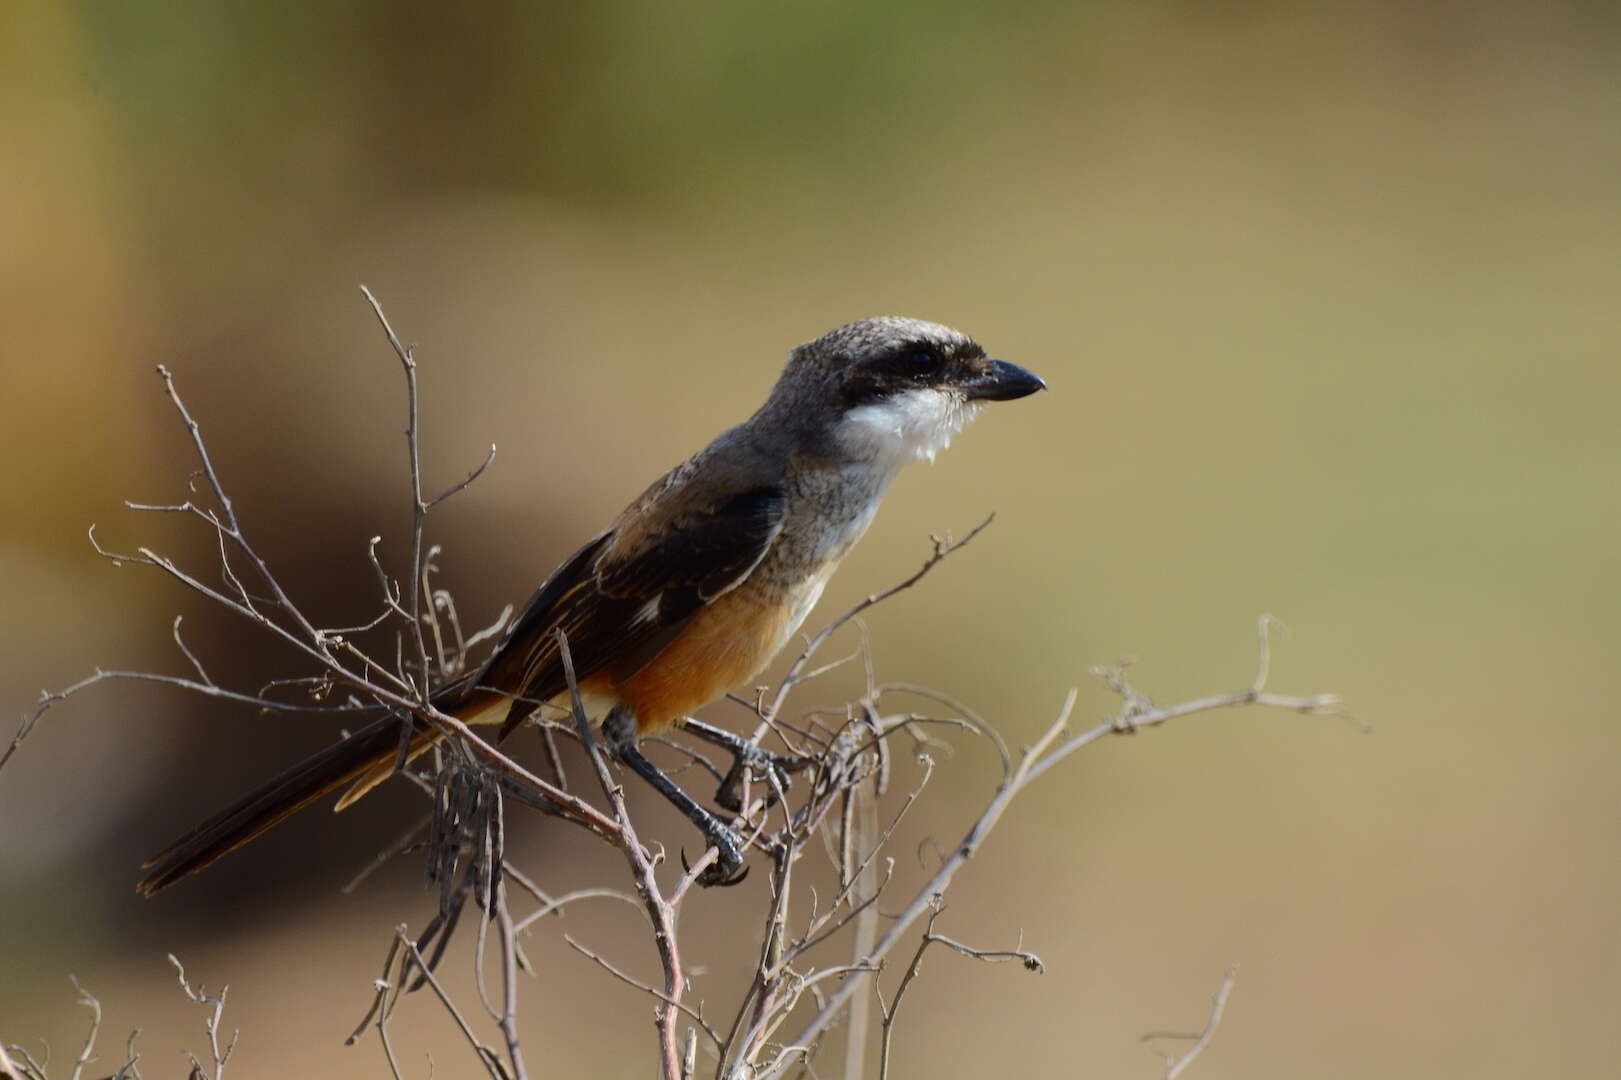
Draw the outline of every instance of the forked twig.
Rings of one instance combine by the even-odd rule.
[[[676,908],[680,895],[668,900],[660,891],[652,860],[644,850],[631,823],[622,788],[612,781],[607,765],[584,708],[566,633],[560,628],[555,632],[570,696],[572,714],[580,740],[585,747],[602,790],[612,806],[618,844],[629,865],[638,895],[653,925],[655,942],[664,978],[664,988],[658,996],[662,1003],[655,1013],[659,1041],[661,1074],[664,1080],[680,1080],[683,1058],[676,1022],[685,983],[676,932]],[[711,852],[699,860],[699,867],[706,866]]]
[[[185,994],[193,1001],[211,1007],[204,1023],[209,1043],[214,1072],[210,1078],[196,1055],[188,1055],[192,1065],[193,1075],[201,1080],[223,1080],[226,1065],[235,1047],[239,1032],[234,1030],[228,1044],[222,1048],[220,1044],[219,1029],[229,987],[222,987],[216,996],[207,995],[205,988],[200,985],[194,989],[187,979],[182,963],[171,953],[168,958],[176,970],[178,980]]]
[[[579,899],[612,898],[637,906],[650,928],[662,978],[641,983],[569,936],[563,940],[614,977],[654,998],[660,1080],[696,1075],[701,1034],[715,1053],[719,1080],[766,1080],[798,1069],[811,1076],[827,1033],[845,1024],[845,1074],[861,1073],[873,999],[881,1021],[879,1076],[890,1074],[898,1012],[933,945],[988,962],[1017,960],[1037,972],[1041,961],[1023,948],[983,950],[936,932],[944,895],[1017,796],[1062,760],[1108,735],[1132,733],[1202,712],[1252,705],[1316,715],[1347,715],[1337,696],[1285,696],[1268,690],[1274,618],[1261,616],[1256,674],[1245,689],[1161,707],[1130,684],[1124,662],[1094,671],[1120,700],[1112,717],[1077,732],[1069,729],[1078,691],[1070,690],[1045,730],[1016,754],[989,720],[947,694],[909,683],[878,681],[861,615],[912,586],[991,525],[990,515],[957,541],[938,536],[919,570],[850,607],[809,638],[777,686],[744,703],[755,715],[754,747],[744,748],[734,828],[748,849],[770,858],[769,893],[753,962],[729,1025],[716,1026],[688,1001],[687,965],[677,933],[680,907],[718,855],[713,848],[665,888],[656,876],[664,849],[643,847],[605,752],[586,715],[566,634],[556,634],[570,698],[569,723],[549,718],[540,724],[552,776],[544,780],[434,704],[434,689],[470,670],[469,651],[509,621],[465,636],[449,593],[435,587],[438,548],[424,546],[427,514],[477,479],[493,461],[495,448],[463,479],[432,498],[423,495],[416,357],[391,326],[374,294],[362,287],[406,378],[406,435],[411,498],[410,564],[400,578],[388,574],[373,539],[367,553],[383,601],[380,615],[347,628],[319,628],[295,605],[246,536],[200,434],[167,369],[158,368],[166,395],[187,428],[200,468],[183,503],[129,505],[139,511],[183,514],[211,528],[219,548],[217,574],[199,574],[144,546],[129,556],[91,545],[114,563],[150,566],[250,622],[310,663],[316,673],[275,680],[253,694],[218,686],[173,623],[173,640],[195,677],[99,670],[62,691],[44,694],[0,757],[2,768],[48,710],[75,693],[110,679],[148,681],[275,712],[401,717],[401,768],[410,734],[428,725],[445,738],[434,752],[435,772],[412,771],[436,810],[375,860],[360,877],[429,832],[430,863],[440,885],[440,915],[418,943],[396,926],[368,1013],[349,1041],[375,1027],[391,1073],[401,1075],[388,1024],[407,989],[426,985],[459,1028],[487,1075],[502,1080],[525,1079],[517,979],[529,967],[518,938]],[[990,740],[1000,762],[999,780],[954,847],[941,849],[924,882],[905,900],[886,896],[898,878],[891,846],[950,745],[934,734],[955,727]],[[504,808],[510,800],[565,818],[622,851],[634,891],[588,886],[551,896],[503,854]],[[500,1037],[487,1045],[432,971],[469,894],[482,910],[474,961],[479,994]],[[843,708],[784,716],[792,691],[854,660],[862,661],[866,693]],[[214,1080],[221,1080],[236,1040],[222,1047],[218,1028],[226,997],[191,989],[181,969],[179,981],[193,1000],[212,1007],[207,1022]],[[1222,1016],[1235,974],[1228,971],[1205,1028],[1181,1057],[1166,1056],[1168,1080],[1174,1080],[1208,1044]],[[578,740],[603,798],[583,798],[564,773],[558,738]],[[888,743],[900,731],[914,740],[921,773],[904,798],[886,795],[892,774],[905,766]],[[887,1002],[878,975],[921,919],[922,937]],[[813,657],[839,629],[853,622],[862,631],[858,647],[833,662],[813,665]],[[940,717],[891,712],[885,696],[915,694],[949,711]],[[833,886],[819,897],[814,875],[795,872],[804,855],[825,850]],[[389,649],[374,654],[354,639],[391,623],[400,630]],[[493,935],[500,957],[500,993],[490,992],[484,980],[486,946]],[[838,938],[846,962],[816,968],[816,950]],[[509,907],[509,881],[539,905],[519,917]],[[74,1075],[85,1068],[100,1022],[99,1006],[86,994],[96,1016]],[[306,701],[282,702],[268,696],[276,687],[308,689]],[[27,1076],[31,1058],[14,1066],[0,1047],[0,1066]],[[762,755],[768,736],[788,747],[789,755]],[[724,776],[705,756],[681,747],[696,764]],[[120,1075],[136,1076],[134,1051]],[[195,1057],[194,1075],[210,1077]]]
[[[872,607],[917,584],[948,556],[968,545],[995,520],[993,512],[967,533],[961,540],[953,541],[949,537],[931,536],[933,550],[920,568],[910,576],[876,593],[869,595],[839,615],[809,639],[784,676],[770,704],[761,710],[761,719],[752,736],[752,741],[760,744],[769,730],[771,720],[777,717],[789,692],[807,678],[803,670],[818,649],[840,628]]]
[[[882,1019],[882,1035],[880,1059],[879,1080],[887,1080],[890,1063],[894,1025],[904,996],[920,972],[923,956],[931,944],[941,944],[965,956],[991,963],[1000,963],[1017,959],[1028,972],[1041,973],[1046,969],[1036,954],[1017,948],[1009,950],[990,950],[971,947],[935,932],[934,926],[944,911],[943,896],[937,895],[931,899],[931,912],[922,938],[889,1003],[884,1004],[880,991],[879,1002]]]
[[[1243,691],[1203,698],[1173,706],[1157,708],[1130,688],[1119,668],[1106,670],[1106,680],[1124,699],[1119,715],[1059,743],[1059,737],[1066,731],[1078,692],[1071,689],[1053,722],[1033,744],[1024,750],[983,811],[914,899],[895,918],[867,956],[876,964],[886,957],[910,925],[929,910],[933,896],[944,894],[961,867],[973,856],[1013,800],[1027,785],[1069,755],[1107,735],[1127,733],[1196,713],[1247,705],[1258,705],[1314,715],[1345,715],[1340,697],[1328,694],[1299,697],[1274,694],[1264,689],[1264,679],[1258,679]],[[865,980],[857,973],[832,992],[788,1046],[811,1047],[846,1010]],[[780,1076],[790,1063],[785,1062],[775,1070],[763,1070],[761,1077]]]
[[[1166,1065],[1162,1080],[1176,1080],[1208,1046],[1221,1022],[1228,999],[1236,980],[1239,965],[1235,963],[1228,968],[1220,985],[1212,996],[1212,1007],[1203,1030],[1195,1033],[1151,1032],[1141,1035],[1141,1041],[1164,1039],[1183,1039],[1192,1041],[1192,1045],[1181,1055],[1159,1052]]]

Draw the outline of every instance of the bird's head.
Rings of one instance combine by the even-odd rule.
[[[973,339],[949,327],[913,318],[886,316],[849,323],[795,349],[779,388],[802,401],[812,392],[820,401],[827,446],[840,456],[898,467],[911,459],[931,460],[976,415],[984,402],[1022,398],[1046,387],[1042,379],[1026,369],[990,357]]]

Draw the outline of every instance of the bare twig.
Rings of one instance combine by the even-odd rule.
[[[222,1048],[219,1027],[229,987],[222,987],[217,996],[209,996],[201,983],[194,989],[187,979],[182,964],[172,953],[168,958],[176,970],[178,980],[185,994],[193,1001],[210,1007],[210,1011],[203,1024],[208,1037],[213,1068],[212,1080],[223,1080],[226,1065],[235,1047],[239,1031],[233,1031],[230,1042]],[[207,1073],[195,1055],[190,1055],[194,1075],[207,1078]]]
[[[663,1004],[655,1012],[659,1043],[661,1076],[666,1080],[680,1080],[682,1056],[676,1020],[684,985],[681,959],[676,937],[676,905],[660,893],[652,861],[643,849],[630,820],[622,787],[613,783],[604,756],[594,736],[580,694],[566,633],[560,628],[556,631],[560,656],[569,690],[573,717],[580,740],[585,747],[601,788],[611,803],[619,846],[629,864],[638,894],[653,924],[655,942],[664,976],[664,987],[659,996]]]
[[[44,1064],[36,1060],[25,1047],[17,1044],[0,1045],[0,1067],[5,1068],[6,1072],[0,1076],[4,1080],[49,1080]]]
[[[201,435],[200,427],[182,401],[175,389],[171,373],[164,365],[158,365],[157,371],[163,382],[166,393],[188,430],[204,476],[223,516],[215,518],[219,531],[251,565],[264,585],[269,589],[274,604],[296,624],[306,640],[313,642],[320,641],[319,633],[287,595],[262,558],[246,541],[232,503],[218,477]]]
[[[36,1060],[23,1046],[0,1043],[0,1080],[51,1080],[47,1070],[50,1063],[50,1053],[47,1045],[44,1061]],[[78,996],[78,1002],[91,1012],[89,1029],[73,1062],[72,1080],[83,1080],[85,1067],[96,1060],[94,1053],[103,1019],[101,1003],[71,974],[69,978]],[[139,1055],[135,1048],[135,1040],[139,1033],[137,1028],[126,1039],[126,1060],[105,1080],[140,1080]]]
[[[564,935],[565,943],[582,955],[625,984],[649,995],[684,1014],[701,1028],[717,1048],[722,1046],[721,1036],[698,1012],[677,998],[631,976],[568,935]]]
[[[422,817],[407,830],[394,842],[380,852],[339,889],[341,894],[348,895],[352,893],[373,874],[391,860],[421,842],[421,837],[434,820],[431,813]]]
[[[408,452],[412,505],[410,573],[405,612],[410,621],[412,643],[416,651],[421,682],[416,688],[418,699],[425,702],[428,694],[429,667],[421,613],[421,584],[423,573],[423,540],[426,517],[429,507],[422,494],[418,432],[419,399],[413,348],[404,346],[389,322],[380,304],[368,288],[362,284],[361,289],[377,318],[403,367],[407,389],[407,425],[405,430]]]
[[[934,927],[944,910],[943,896],[937,895],[930,900],[930,916],[920,943],[898,985],[892,1000],[887,1005],[879,998],[882,1020],[882,1033],[879,1080],[887,1080],[889,1070],[894,1024],[904,996],[920,972],[923,955],[930,945],[937,943],[948,947],[968,957],[991,963],[998,963],[1016,959],[1029,971],[1040,973],[1045,970],[1039,958],[1033,953],[1021,949],[1003,950],[988,950],[971,947],[936,933]]]
[[[429,721],[461,737],[468,750],[494,772],[542,796],[565,817],[605,838],[618,835],[615,823],[587,803],[528,771],[478,736],[460,719],[430,707],[425,709],[396,694],[343,671],[343,678],[366,687],[371,695],[385,705],[391,705],[403,711],[416,711]],[[76,693],[105,680],[130,680],[166,684],[209,696],[286,712],[329,713],[369,713],[369,708],[324,705],[308,706],[271,700],[180,677],[143,672],[99,670],[62,691],[45,693],[30,720],[36,722],[45,711]],[[7,753],[7,758],[26,735],[31,725],[26,722]],[[343,670],[334,662],[334,670]]]
[[[806,679],[805,668],[813,655],[838,629],[872,607],[917,584],[945,558],[969,544],[995,520],[993,512],[958,541],[953,541],[948,537],[932,536],[933,550],[918,571],[894,585],[868,596],[841,614],[810,638],[783,678],[770,704],[761,710],[761,721],[753,734],[752,741],[759,743],[770,728],[770,721],[778,715],[789,692]]]
[[[643,907],[638,899],[622,891],[608,888],[588,888],[575,891],[544,901],[541,907],[525,916],[515,924],[515,930],[520,933],[527,931],[531,926],[547,916],[557,914],[569,905],[580,900],[596,898],[614,899],[630,905],[640,913],[645,914]]]
[[[424,959],[403,925],[395,928],[403,953],[399,968],[399,982],[404,983],[408,969],[415,969],[419,980],[428,985],[474,1051],[480,1062],[494,1080],[511,1080],[498,1054],[479,1039],[464,1016],[431,970],[431,965]],[[387,1019],[386,1011],[379,1014],[379,1024]]]
[[[74,1065],[72,1076],[73,1080],[81,1080],[84,1068],[91,1060],[102,1019],[101,1003],[83,987],[76,977],[70,976],[71,981],[79,996],[79,1003],[87,1007],[91,1012],[90,1026]]]
[[[192,664],[202,682],[208,685],[214,685],[213,681],[207,674],[201,663],[185,643],[180,632],[182,616],[176,615],[172,627],[172,635],[178,647]]]
[[[888,834],[873,839],[874,802],[877,796],[876,781],[871,792],[865,783],[852,784],[845,792],[845,804],[852,812],[845,815],[841,832],[844,840],[840,869],[845,881],[844,888],[831,906],[830,912],[836,910],[844,895],[860,889],[873,898],[877,896],[877,876],[871,862],[882,848]],[[863,1073],[871,1011],[864,1000],[853,1001],[847,1023],[844,1076],[860,1077]],[[854,930],[849,948],[852,963],[859,964],[869,956],[877,936],[877,906],[862,905],[854,918]],[[922,784],[903,805],[891,826],[891,831],[912,803]],[[851,871],[850,860],[860,851],[865,852],[857,866]],[[924,784],[932,772],[932,762],[925,766]]]
[[[1164,1080],[1176,1080],[1208,1046],[1221,1022],[1228,998],[1236,980],[1239,965],[1235,963],[1228,968],[1220,985],[1212,996],[1212,1007],[1203,1030],[1197,1033],[1151,1032],[1141,1036],[1142,1041],[1165,1039],[1181,1039],[1192,1040],[1192,1044],[1182,1055],[1173,1055],[1161,1051],[1160,1055],[1166,1064]]]
[[[1119,715],[1060,743],[1076,700],[1076,691],[1069,692],[1055,720],[1035,743],[1025,749],[982,813],[913,901],[894,920],[867,955],[875,964],[888,955],[907,928],[928,909],[933,896],[944,893],[961,867],[973,856],[1012,801],[1028,784],[1074,752],[1106,735],[1130,732],[1200,712],[1246,705],[1258,705],[1316,715],[1344,713],[1339,698],[1333,694],[1298,697],[1273,694],[1264,690],[1264,673],[1249,688],[1231,694],[1215,695],[1168,707],[1155,707],[1125,683],[1122,670],[1115,668],[1106,671],[1106,681],[1125,698]],[[847,1009],[864,980],[857,974],[835,990],[789,1045],[812,1046],[831,1023]],[[766,1077],[780,1075],[782,1069],[760,1073]]]
[[[516,934],[503,887],[496,898],[496,912],[502,948],[502,974],[503,1000],[498,1022],[506,1042],[512,1075],[517,1080],[527,1080],[527,1073],[517,1028],[517,983],[518,967]]]
[[[427,501],[427,509],[431,509],[452,496],[464,490],[479,478],[493,462],[497,451],[495,444],[491,444],[484,460],[470,472],[466,477]]]
[[[435,689],[470,669],[469,650],[507,625],[510,606],[493,626],[466,637],[449,592],[435,588],[438,548],[424,546],[427,514],[477,479],[493,461],[495,447],[466,477],[434,497],[424,496],[419,434],[420,401],[414,352],[396,335],[374,294],[361,287],[405,374],[411,517],[408,569],[390,576],[372,539],[367,553],[382,596],[382,613],[353,627],[320,629],[295,605],[249,540],[169,371],[159,368],[166,395],[188,430],[199,465],[183,503],[130,503],[132,509],[195,517],[215,532],[218,582],[144,546],[129,556],[91,545],[109,561],[152,567],[252,623],[314,667],[315,673],[271,681],[256,695],[218,686],[173,625],[173,637],[196,678],[102,669],[59,692],[44,694],[0,758],[2,768],[50,707],[104,680],[143,680],[278,712],[398,718],[401,771],[416,735],[431,728],[433,768],[408,772],[433,798],[436,811],[376,858],[349,887],[431,828],[430,876],[439,882],[440,912],[416,943],[397,926],[369,1009],[350,1042],[375,1026],[392,1075],[401,1076],[388,1025],[402,994],[425,984],[459,1028],[489,1076],[509,1080],[527,1076],[519,1031],[518,975],[529,966],[518,938],[579,899],[610,898],[634,905],[648,921],[662,976],[644,984],[568,937],[568,944],[623,982],[653,997],[661,1080],[694,1076],[700,1030],[714,1048],[722,1080],[761,1080],[794,1071],[815,1078],[815,1057],[835,1025],[846,1025],[844,1074],[857,1077],[865,1064],[870,990],[881,1018],[880,1077],[888,1077],[898,1013],[932,945],[988,962],[1016,960],[1037,971],[1041,961],[1023,948],[984,950],[937,933],[943,895],[1019,794],[1058,762],[1107,735],[1135,732],[1197,713],[1252,704],[1313,714],[1345,714],[1334,695],[1293,697],[1268,691],[1274,618],[1261,616],[1256,676],[1245,689],[1160,707],[1129,683],[1124,662],[1095,671],[1120,702],[1111,718],[1075,733],[1068,726],[1078,697],[1072,689],[1045,730],[1016,754],[989,721],[947,694],[914,684],[878,681],[862,613],[920,582],[946,557],[974,540],[995,518],[988,517],[959,541],[938,537],[919,570],[843,612],[809,638],[781,681],[752,701],[733,695],[756,715],[753,743],[735,774],[725,774],[700,753],[679,747],[697,767],[731,783],[721,804],[741,806],[730,824],[745,846],[770,857],[769,902],[740,1005],[724,1035],[688,1002],[687,966],[677,934],[679,908],[719,855],[712,847],[666,889],[656,875],[664,853],[642,846],[606,753],[584,710],[566,635],[556,635],[572,706],[568,722],[539,719],[552,779],[542,779],[434,704]],[[897,879],[891,844],[950,745],[930,732],[958,727],[991,741],[1002,767],[999,781],[954,847],[941,849],[915,894],[879,900]],[[583,887],[554,897],[507,859],[501,844],[507,798],[578,824],[621,851],[635,891]],[[504,1053],[480,1040],[433,970],[469,897],[483,910],[474,960],[478,992],[501,1035]],[[783,716],[792,691],[854,660],[861,660],[866,692],[847,706]],[[884,803],[892,770],[890,739],[901,731],[914,741],[922,776],[900,804]],[[235,1040],[222,1048],[218,1029],[225,1000],[191,988],[181,970],[179,981],[193,1000],[212,1007],[207,1020],[213,1075],[193,1057],[194,1077],[221,1080]],[[557,744],[559,733],[581,743],[602,798],[571,791]],[[890,1001],[885,1002],[878,974],[922,918],[927,925]],[[1178,1076],[1211,1039],[1233,982],[1228,972],[1205,1029],[1181,1058],[1166,1057],[1168,1079]],[[812,660],[834,633],[853,622],[862,636],[850,654],[819,665]],[[915,694],[948,710],[942,717],[883,711],[886,694]],[[794,867],[807,852],[824,852],[837,881],[831,891]],[[393,621],[393,647],[374,654],[350,639]],[[493,936],[501,954],[499,994],[485,982],[486,945]],[[847,962],[817,969],[808,953],[836,939]],[[533,897],[537,908],[518,918],[510,908],[509,881]],[[85,994],[97,1018],[74,1071],[79,1079],[100,1025],[99,1007]],[[308,698],[286,703],[269,696],[274,687],[305,687]],[[26,1054],[17,1066],[0,1049],[0,1066],[35,1080]],[[780,740],[789,755],[763,755],[765,739]],[[792,1040],[779,1040],[791,1020],[800,1026]],[[133,1048],[121,1075],[135,1075]]]
[[[361,1037],[368,1026],[386,1014],[386,1005],[393,987],[391,976],[401,945],[402,935],[398,933],[390,937],[390,945],[381,973],[373,982],[374,997],[371,1007],[356,1028],[346,1040],[346,1045],[354,1045]],[[394,1063],[391,1049],[387,1043],[386,1030],[379,1021],[379,1030],[393,1072],[398,1076],[398,1070]],[[403,926],[395,929],[403,930]]]

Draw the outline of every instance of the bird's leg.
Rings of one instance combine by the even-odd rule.
[[[718,851],[718,859],[699,876],[698,883],[706,886],[737,884],[746,876],[741,840],[737,834],[680,788],[642,753],[637,746],[635,715],[629,710],[617,705],[604,718],[601,728],[605,741],[616,758],[641,777],[668,800],[702,832],[707,843]]]
[[[742,786],[745,770],[751,766],[761,773],[775,772],[781,790],[786,791],[791,783],[791,774],[814,766],[815,759],[798,755],[769,751],[735,733],[692,718],[686,718],[682,723],[682,728],[703,740],[727,750],[732,756],[733,763],[715,795],[716,803],[732,813],[742,812]]]

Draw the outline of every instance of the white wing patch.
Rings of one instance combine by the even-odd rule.
[[[869,461],[894,470],[912,459],[931,461],[978,412],[981,405],[969,402],[957,391],[919,388],[901,392],[881,401],[857,406],[846,413],[836,429],[836,436],[843,449],[857,459]]]
[[[631,625],[634,626],[656,621],[659,616],[663,596],[662,592],[649,600],[635,613],[631,620]]]

